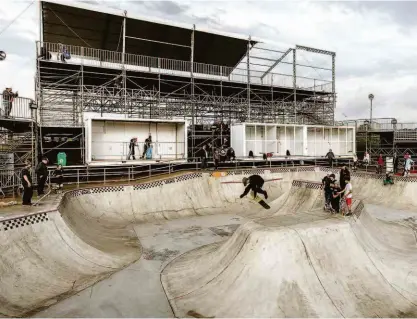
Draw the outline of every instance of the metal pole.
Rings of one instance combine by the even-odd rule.
[[[43,42],[42,29],[43,20],[42,17],[42,1],[40,0],[38,0],[39,6],[39,35],[40,47],[41,49],[43,45],[42,40]],[[46,48],[45,49],[46,51]]]
[[[250,93],[250,56],[251,40],[251,36],[249,36],[247,47],[247,94],[248,112],[247,117],[249,123],[251,120],[251,112]]]
[[[296,49],[293,49],[293,91],[294,115],[294,124],[298,123],[297,122],[297,110],[296,108],[297,104],[296,91],[297,91],[296,84],[297,86],[296,79]]]
[[[194,42],[195,30],[195,26],[193,23],[193,28],[191,34],[191,45],[190,66],[191,86],[191,94],[192,114],[191,113],[192,121],[192,128],[191,132],[192,136],[192,146],[191,144],[192,150],[192,157],[195,158],[195,109],[194,92],[195,94],[194,87],[194,77],[193,73],[194,59]]]
[[[334,126],[334,111],[336,107],[336,97],[335,80],[335,54],[336,53],[332,54],[332,86],[333,108],[333,119],[332,123]]]
[[[372,110],[373,106],[372,104],[374,97],[374,96],[372,93],[368,95],[368,97],[370,101],[370,118],[369,129],[370,133],[371,134],[372,132]],[[370,135],[370,139],[369,144],[369,149],[370,161],[372,157],[372,135],[371,135]]]
[[[126,42],[126,22],[127,12],[125,9],[124,13],[123,22],[123,35],[122,54],[122,69],[123,77],[124,97],[124,107],[125,119],[127,116],[126,108],[127,106],[127,90],[126,88],[127,84],[126,77],[125,60],[125,56],[126,50],[125,52]]]

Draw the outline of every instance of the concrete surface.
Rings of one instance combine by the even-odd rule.
[[[394,186],[383,187],[381,180],[364,175],[353,176],[356,216],[348,218],[324,213],[322,194],[316,183],[292,184],[293,180],[320,181],[325,173],[316,168],[306,169],[297,168],[280,172],[262,172],[265,180],[279,178],[283,180],[265,183],[271,209],[266,210],[248,199],[238,199],[244,188],[239,181],[252,172],[215,178],[205,174],[198,178],[176,178],[165,182],[136,186],[110,186],[70,192],[41,215],[0,220],[0,316],[73,317],[190,317],[193,312],[203,316],[222,317],[412,317],[417,315],[417,254],[416,250],[417,200],[414,196],[417,183],[397,180]]]

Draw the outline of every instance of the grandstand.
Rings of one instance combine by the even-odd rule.
[[[99,117],[112,117],[131,119],[185,120],[189,123],[188,145],[194,156],[202,142],[212,139],[211,125],[222,122],[228,125],[238,122],[334,125],[335,89],[335,53],[328,51],[297,45],[291,48],[278,49],[259,39],[208,31],[193,25],[182,25],[136,18],[126,12],[106,10],[84,4],[69,4],[57,1],[41,1],[41,38],[37,43],[36,95],[39,112],[40,153],[48,152],[53,157],[60,151],[66,151],[74,164],[84,164],[85,119]],[[310,65],[298,60],[302,52],[315,55],[329,62],[329,67]],[[70,53],[70,59],[62,59],[66,52]],[[327,78],[323,78],[319,72],[327,72]]]

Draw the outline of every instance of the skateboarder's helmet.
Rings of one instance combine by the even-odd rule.
[[[247,181],[248,183],[248,178],[246,177],[245,176],[242,180],[242,182],[246,187]]]

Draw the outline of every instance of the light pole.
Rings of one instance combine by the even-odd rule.
[[[368,95],[368,99],[370,100],[370,126],[369,124],[370,130],[369,148],[369,152],[370,158],[372,158],[372,154],[371,156],[372,150],[372,134],[371,136],[372,128],[372,111],[373,105],[372,107],[372,102],[374,98],[374,96],[372,93]]]

